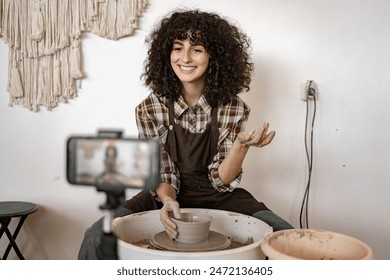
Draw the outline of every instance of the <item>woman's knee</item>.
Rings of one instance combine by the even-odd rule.
[[[294,228],[291,224],[282,218],[271,211],[269,210],[261,210],[251,215],[263,221],[273,228],[273,231],[277,231],[286,229],[290,229]]]

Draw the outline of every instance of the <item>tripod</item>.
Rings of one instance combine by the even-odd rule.
[[[106,194],[106,202],[99,207],[104,211],[103,222],[103,234],[98,247],[97,255],[98,259],[105,260],[118,260],[117,247],[117,237],[112,233],[111,222],[113,218],[113,210],[117,208],[123,200],[125,196],[124,190],[103,190]]]

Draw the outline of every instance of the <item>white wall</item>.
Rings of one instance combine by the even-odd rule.
[[[189,7],[218,12],[234,19],[252,38],[256,71],[250,92],[242,95],[253,110],[247,128],[257,128],[266,120],[277,133],[274,143],[261,150],[252,150],[244,165],[245,175],[242,185],[277,213],[298,227],[300,207],[306,183],[307,172],[303,138],[306,104],[300,100],[299,85],[309,79],[313,79],[318,83],[320,94],[317,109],[314,139],[314,163],[309,212],[310,226],[351,235],[364,241],[372,247],[378,259],[390,259],[390,222],[387,216],[390,210],[389,163],[386,156],[390,155],[388,126],[390,121],[389,105],[390,71],[390,38],[386,32],[390,23],[390,2],[386,0],[296,0],[292,1],[270,0],[213,0],[173,0],[167,1],[149,0],[149,5],[141,18],[139,28],[132,37],[114,42],[86,33],[82,41],[85,78],[77,98],[55,108],[50,112],[43,109],[36,114],[21,107],[9,107],[6,89],[8,46],[0,40],[0,200],[24,200],[39,203],[40,210],[28,218],[18,238],[18,242],[27,259],[75,259],[85,229],[102,214],[98,208],[104,197],[92,188],[70,186],[65,179],[65,138],[74,133],[95,133],[99,127],[123,128],[129,137],[137,134],[134,117],[134,108],[148,93],[139,78],[145,56],[144,39],[154,22],[174,7]],[[1,253],[5,245],[3,238],[0,244]],[[10,258],[16,258],[12,252]]]

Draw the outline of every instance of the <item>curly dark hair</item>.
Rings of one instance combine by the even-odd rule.
[[[233,96],[238,94],[244,90],[248,91],[251,80],[251,75],[253,71],[253,64],[249,55],[250,45],[250,40],[247,35],[225,19],[215,13],[202,12],[198,10],[192,10],[190,11],[173,11],[159,23],[146,39],[146,41],[149,45],[148,56],[144,64],[144,73],[140,76],[145,79],[145,84],[150,87],[155,94],[159,96],[164,96],[170,99],[177,100],[180,95],[182,87],[181,83],[171,67],[170,60],[170,56],[174,40],[184,40],[188,38],[193,42],[201,42],[210,56],[209,67],[206,74],[206,79],[203,94],[213,107],[221,102],[225,104],[230,101]]]

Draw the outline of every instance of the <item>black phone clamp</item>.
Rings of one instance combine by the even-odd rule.
[[[98,137],[100,137],[116,139],[122,138],[123,132],[123,130],[111,130],[99,129],[98,132]]]

